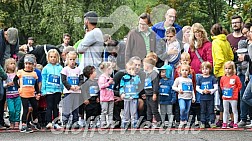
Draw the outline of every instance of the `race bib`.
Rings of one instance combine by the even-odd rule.
[[[213,87],[212,82],[203,82],[201,85],[200,89],[204,89],[202,90],[207,89],[212,89]]]
[[[59,85],[60,85],[60,76],[56,75],[50,74],[49,73],[48,84]]]
[[[78,86],[79,84],[79,77],[75,76],[68,76],[68,83],[72,86]]]
[[[90,96],[98,96],[98,92],[99,92],[98,86],[93,86],[89,87],[89,90]]]
[[[148,89],[152,88],[152,85],[151,78],[146,78],[145,81],[145,87],[143,88]]]
[[[23,87],[32,86],[36,85],[35,84],[36,79],[34,77],[30,76],[24,76],[23,79]]]
[[[109,90],[113,90],[114,86],[114,84],[110,84],[108,88]]]
[[[192,83],[187,82],[189,83],[185,82],[183,83],[182,84],[182,91],[185,92],[192,92],[193,90]]]
[[[223,97],[226,98],[232,98],[233,94],[233,88],[224,88],[222,92],[223,92]]]
[[[170,86],[162,85],[160,85],[160,87],[159,91],[160,95],[164,95],[169,96],[169,90],[171,89]]]
[[[18,91],[18,88],[15,86],[11,86],[7,88],[8,92],[14,92]]]
[[[126,85],[125,88],[125,90],[124,90],[126,94],[136,94],[137,90],[136,92],[136,87],[133,85]]]
[[[234,85],[235,83],[235,79],[230,79],[230,85]]]

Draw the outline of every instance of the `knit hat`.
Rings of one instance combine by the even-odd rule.
[[[34,58],[30,56],[25,56],[24,61],[24,63],[30,63],[34,64],[35,62]]]
[[[9,44],[14,45],[17,43],[18,37],[18,30],[15,28],[8,28],[7,32],[8,40]]]
[[[167,78],[171,78],[173,69],[172,68],[170,65],[165,65],[160,68],[157,69],[162,70],[166,70],[166,76]]]
[[[248,51],[247,48],[248,44],[246,40],[240,40],[238,43],[238,50],[235,52],[240,53],[246,53]]]

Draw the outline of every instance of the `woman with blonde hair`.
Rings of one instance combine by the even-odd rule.
[[[196,74],[201,74],[200,66],[202,62],[207,61],[211,63],[211,65],[213,61],[212,58],[212,45],[210,41],[209,41],[207,37],[207,33],[204,28],[200,23],[194,23],[191,28],[191,30],[189,39],[190,47],[188,53],[190,54],[191,62],[190,64],[193,69],[195,70]]]
[[[184,52],[188,52],[190,45],[189,39],[190,37],[191,26],[185,26],[182,28],[183,36],[182,44],[183,46],[182,51]]]

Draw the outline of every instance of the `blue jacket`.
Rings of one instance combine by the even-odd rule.
[[[59,64],[53,65],[50,63],[49,63],[43,68],[42,73],[42,85],[41,92],[42,90],[42,95],[47,95],[45,94],[51,93],[62,92],[64,87],[63,86],[61,76],[61,70],[63,69],[61,65]]]
[[[165,37],[165,31],[166,31],[164,27],[164,21],[162,22],[160,22],[156,24],[153,26],[152,25],[152,29],[156,34],[156,38],[157,40],[162,39]],[[182,41],[183,36],[182,33],[182,27],[179,25],[174,23],[173,26],[176,30],[176,36],[178,40]]]
[[[8,59],[6,58],[4,58],[4,56],[6,48],[6,43],[7,43],[4,36],[4,30],[0,30],[0,65],[4,66],[3,65],[4,63],[4,59]],[[16,44],[14,45],[10,45],[10,50],[11,48],[10,52],[11,54],[10,53],[11,58],[13,58],[15,54],[16,56],[19,50],[19,39],[18,39]]]
[[[122,78],[120,82],[120,86],[123,86],[120,89],[120,94],[125,94],[125,98],[123,99],[127,99],[134,98],[134,99],[139,98],[139,91],[141,90],[138,90],[140,83],[141,83],[140,78],[138,75],[134,76],[128,75],[130,74],[125,74]]]
[[[170,105],[175,103],[176,101],[176,94],[174,90],[172,90],[172,86],[174,82],[174,80],[173,79],[163,80],[165,79],[160,79],[160,87],[159,96],[160,94],[159,99],[159,103],[161,104]]]

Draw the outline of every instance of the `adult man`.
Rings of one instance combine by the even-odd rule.
[[[140,57],[142,60],[150,51],[154,51],[155,53],[156,44],[156,40],[155,36],[156,36],[154,32],[150,29],[148,25],[150,24],[150,15],[146,13],[144,13],[140,15],[139,19],[139,23],[138,28],[132,30],[128,33],[128,37],[126,42],[125,57],[125,62],[129,62],[128,61],[131,57],[136,56]]]
[[[103,51],[103,47],[104,41],[102,31],[98,28],[96,28],[98,17],[98,15],[93,11],[89,11],[91,12],[87,12],[84,16],[84,28],[86,31],[86,33],[83,40],[79,44],[77,49],[78,53],[83,53],[82,61],[81,59],[79,67],[82,69],[86,66],[88,65],[92,65],[96,67],[98,67],[102,60],[101,55]]]
[[[64,52],[63,51],[66,47],[71,46],[69,44],[71,39],[71,35],[67,33],[63,34],[63,43],[61,44],[56,46],[58,49],[59,47],[60,52]]]
[[[33,37],[29,37],[27,43],[27,52],[29,52],[33,50],[34,50],[35,46],[34,45],[34,38]]]
[[[165,36],[165,32],[167,28],[173,26],[176,30],[176,36],[179,41],[182,41],[182,27],[179,25],[175,23],[174,23],[176,19],[176,15],[177,13],[175,9],[171,8],[169,9],[168,9],[165,15],[165,21],[160,22],[156,24],[153,27],[152,25],[152,30],[156,33],[156,37],[158,40],[164,38]]]
[[[0,65],[4,66],[4,63],[5,59],[12,58],[10,57],[17,59],[17,55],[19,48],[18,30],[15,28],[5,28],[4,30],[0,30]],[[3,117],[4,115],[4,106],[6,98],[6,95],[4,95],[2,100],[0,100],[0,129],[4,129],[7,127],[9,127],[9,125],[5,124]]]

